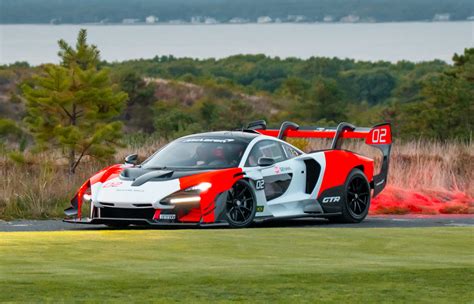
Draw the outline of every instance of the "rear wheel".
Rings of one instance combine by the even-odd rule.
[[[342,208],[342,215],[329,220],[348,223],[358,223],[365,219],[369,210],[371,197],[370,196],[370,186],[366,177],[362,171],[358,169],[353,169],[347,177],[345,185],[345,199]]]
[[[244,228],[250,226],[255,216],[256,210],[256,197],[252,185],[246,180],[238,180],[234,185],[228,192],[226,203],[226,218],[231,227],[238,228]]]

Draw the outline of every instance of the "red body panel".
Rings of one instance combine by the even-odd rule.
[[[294,138],[333,138],[337,132],[333,130],[321,130],[323,131],[315,130],[287,130],[285,133],[285,137]],[[349,132],[347,131],[342,134],[341,138],[366,138],[368,133],[369,132],[361,132],[355,131]],[[269,136],[277,137],[279,133],[279,130],[273,130],[267,129],[269,130],[255,130],[261,134]]]
[[[215,216],[214,212],[215,206],[215,202],[217,195],[230,189],[235,183],[235,182],[243,177],[242,170],[241,168],[231,168],[229,169],[225,169],[212,171],[180,178],[180,182],[181,190],[191,187],[203,182],[208,182],[212,184],[212,187],[208,190],[200,194],[201,198],[200,207],[192,210],[187,214],[179,219],[180,221],[187,222],[198,222],[202,216],[202,221],[206,223],[210,223],[215,221]]]
[[[126,168],[126,165],[120,164],[116,164],[105,168],[93,175],[90,179],[90,181],[91,185],[92,185],[98,182],[102,182],[102,183],[110,179],[112,179],[118,176],[123,169]]]
[[[82,214],[82,210],[83,196],[85,192],[90,186],[90,182],[88,179],[79,189],[76,195],[78,212],[77,215],[77,216],[80,220]]]
[[[110,179],[117,177],[124,168],[126,166],[122,164],[116,164],[107,167],[103,169],[96,173],[82,185],[79,189],[77,193],[77,204],[78,212],[77,216],[80,220],[81,216],[81,212],[83,200],[83,196],[85,192],[92,185],[98,182],[104,182]]]
[[[390,125],[386,124],[385,125],[381,125],[379,126],[373,127],[368,135],[367,134],[366,140],[366,144],[370,145],[391,144],[392,142]]]
[[[321,187],[319,191],[318,196],[324,191],[330,188],[343,185],[350,171],[356,167],[362,167],[364,173],[369,181],[370,183],[373,178],[373,160],[369,158],[361,156],[352,152],[343,150],[330,150],[324,152],[326,160],[326,166]]]

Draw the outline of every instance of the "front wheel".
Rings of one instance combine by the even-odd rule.
[[[251,184],[246,180],[238,180],[234,185],[228,192],[226,203],[226,219],[230,226],[236,228],[243,228],[247,227],[251,225],[255,216],[256,210],[256,198],[255,193]]]
[[[362,171],[358,169],[353,169],[349,174],[346,180],[345,187],[345,199],[342,208],[342,215],[335,218],[330,219],[338,222],[351,223],[358,223],[365,219],[369,211],[371,196],[369,183],[366,177]]]

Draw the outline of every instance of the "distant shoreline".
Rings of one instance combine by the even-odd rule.
[[[220,59],[241,54],[263,54],[270,57],[307,59],[311,57],[350,58],[359,61],[385,61],[392,62],[405,61],[416,62],[440,60],[450,63],[454,53],[462,52],[465,48],[474,46],[472,36],[474,22],[417,22],[367,23],[318,23],[218,24],[214,26],[187,24],[174,25],[159,23],[154,26],[141,24],[63,24],[56,26],[45,24],[18,24],[0,25],[2,36],[2,54],[0,58],[0,64],[10,64],[23,60],[34,66],[49,62],[57,62],[57,40],[62,39],[71,41],[80,28],[89,29],[90,40],[101,48],[102,59],[112,62],[171,55],[177,58]]]
[[[275,25],[346,25],[369,24],[407,24],[420,23],[435,24],[458,23],[474,23],[474,20],[457,20],[443,21],[421,20],[414,21],[377,21],[371,22],[367,21],[349,22],[284,22],[259,23],[257,22],[231,23],[227,22],[207,24],[205,23],[195,23],[187,22],[179,23],[159,22],[150,24],[144,22],[130,23],[61,23],[57,24],[47,23],[0,23],[0,26],[20,26],[25,25],[32,26],[30,25],[49,26],[69,26],[73,25],[96,26],[217,26],[226,25],[230,26],[253,25],[260,25],[264,26]]]

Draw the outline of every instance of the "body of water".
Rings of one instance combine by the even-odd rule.
[[[151,58],[157,55],[172,55],[179,57],[207,58],[211,57],[220,58],[238,54],[256,54],[261,53],[272,56],[307,58],[313,56],[323,56],[375,61],[384,60],[395,62],[399,60],[420,61],[439,59],[450,62],[454,52],[462,52],[465,47],[474,47],[474,22],[449,22],[443,23],[421,22],[404,23],[332,24],[263,24],[225,25],[61,25],[0,25],[0,64],[12,63],[16,61],[26,61],[33,65],[50,62],[58,62],[57,51],[57,40],[63,38],[73,44],[80,28],[88,29],[89,41],[97,45],[101,51],[102,58],[108,61],[118,61],[141,58]]]

